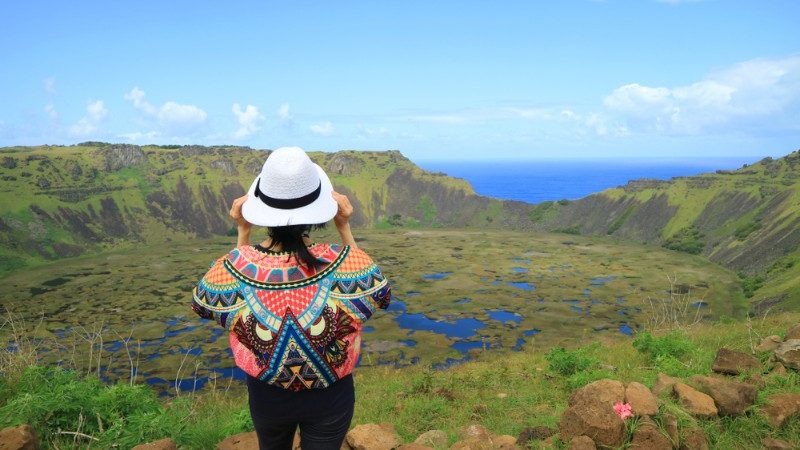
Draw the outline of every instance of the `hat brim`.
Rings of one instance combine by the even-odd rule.
[[[326,223],[334,217],[338,210],[338,206],[332,195],[333,188],[330,180],[320,165],[314,164],[318,172],[321,183],[320,195],[315,201],[305,206],[294,209],[281,209],[268,206],[255,196],[255,188],[260,175],[253,182],[248,191],[248,197],[242,206],[242,214],[245,220],[253,225],[271,227],[294,225],[306,225]]]

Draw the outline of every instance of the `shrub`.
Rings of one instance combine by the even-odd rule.
[[[570,376],[580,372],[584,371],[597,363],[597,359],[587,355],[598,346],[595,344],[591,345],[573,350],[567,350],[562,347],[555,347],[545,354],[545,359],[548,361],[550,370],[565,376]]]
[[[637,334],[632,343],[633,347],[637,349],[639,352],[648,355],[653,360],[666,357],[678,358],[686,354],[692,350],[693,345],[683,333],[676,330],[660,337],[655,337],[647,332]]]
[[[698,254],[702,252],[705,246],[704,242],[701,240],[704,236],[696,227],[693,226],[685,228],[676,233],[663,243],[663,247],[674,250],[692,254]]]

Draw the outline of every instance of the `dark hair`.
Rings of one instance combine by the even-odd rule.
[[[305,225],[292,225],[276,227],[269,227],[269,236],[271,240],[270,245],[265,249],[269,250],[279,244],[282,252],[289,252],[295,255],[298,261],[303,265],[310,268],[316,268],[324,263],[312,255],[304,241],[304,237],[308,236],[309,231],[323,229],[326,223],[321,224]]]

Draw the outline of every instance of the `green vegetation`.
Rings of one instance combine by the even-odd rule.
[[[651,387],[660,368],[652,365],[653,355],[682,356],[684,361],[681,376],[708,374],[715,352],[721,346],[746,352],[753,336],[780,334],[800,320],[800,313],[770,315],[749,325],[740,321],[695,326],[686,335],[656,334],[640,340],[637,349],[630,339],[601,339],[599,344],[547,352],[535,341],[526,345],[521,352],[502,354],[438,371],[422,365],[401,369],[389,367],[363,367],[356,370],[357,403],[353,425],[378,422],[392,422],[406,443],[429,429],[443,429],[449,436],[450,444],[455,442],[462,427],[472,423],[482,424],[496,434],[518,435],[523,428],[540,425],[556,426],[565,407],[570,392],[582,384],[574,378],[585,373],[587,381],[596,376],[617,379],[623,382],[638,381]],[[19,376],[7,376],[8,365],[0,366],[3,377],[0,382],[0,427],[29,421],[45,439],[47,448],[61,448],[90,443],[70,435],[57,435],[58,431],[79,431],[99,440],[91,442],[93,447],[106,447],[117,441],[123,449],[134,444],[169,436],[186,449],[212,448],[224,437],[252,428],[242,388],[186,394],[162,402],[145,386],[103,385],[91,376],[82,376],[57,368],[38,367],[34,365],[22,367]],[[696,419],[685,413],[674,399],[665,396],[655,422],[662,425],[665,413],[677,415],[680,427],[698,426],[705,430],[712,448],[761,449],[761,438],[772,436],[797,445],[800,434],[800,417],[790,418],[779,430],[774,430],[757,411],[771,394],[789,392],[800,393],[800,374],[791,370],[787,375],[766,375],[753,410],[744,416]],[[577,360],[592,360],[585,372],[549,369],[554,361]],[[590,369],[595,364],[609,369]]]
[[[739,272],[738,275],[741,281],[742,288],[744,293],[745,297],[749,298],[753,297],[754,293],[763,286],[766,280],[765,276],[760,274],[749,276],[743,272]]]
[[[696,227],[692,226],[687,228],[684,228],[664,242],[663,247],[673,250],[679,251],[691,254],[699,254],[703,251],[705,244],[702,239],[704,236]]]
[[[741,241],[745,239],[752,233],[760,228],[761,226],[760,222],[756,221],[752,221],[743,224],[736,228],[734,235],[737,239]]]

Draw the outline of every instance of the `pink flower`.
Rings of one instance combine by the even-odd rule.
[[[624,420],[628,418],[633,416],[631,405],[627,403],[618,402],[614,404],[614,411]]]

